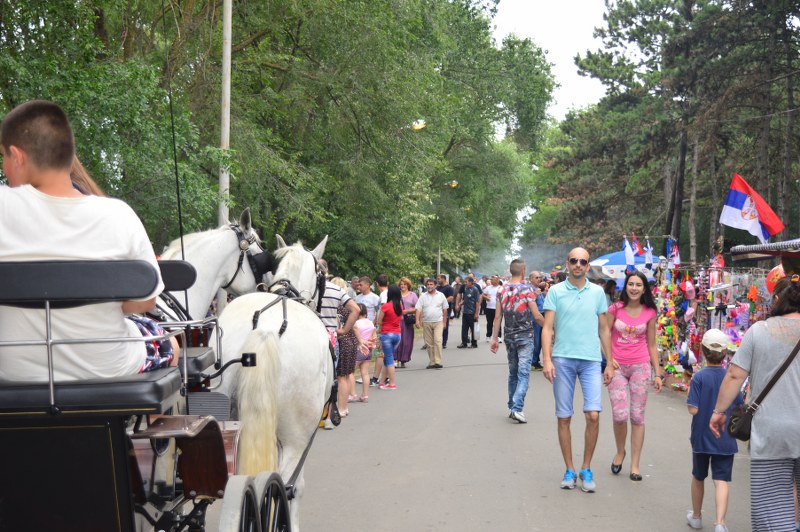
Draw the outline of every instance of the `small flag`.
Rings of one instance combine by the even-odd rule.
[[[632,246],[634,251],[637,256],[641,256],[644,255],[644,251],[637,238],[633,232],[632,235]]]
[[[626,272],[631,271],[636,268],[635,267],[634,251],[629,242],[626,236],[625,238],[624,236],[623,249],[625,255],[626,265]]]
[[[666,251],[668,262],[668,266],[670,269],[675,268],[680,266],[681,260],[677,241],[669,237],[666,242]]]
[[[720,216],[719,223],[732,227],[742,229],[757,237],[761,243],[765,243],[767,239],[783,230],[784,225],[775,213],[761,196],[739,175],[735,173]]]
[[[646,244],[644,249],[645,253],[645,265],[646,269],[651,270],[653,269],[653,249],[648,239],[646,240]]]

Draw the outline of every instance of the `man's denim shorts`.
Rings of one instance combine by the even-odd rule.
[[[576,380],[580,379],[583,398],[583,412],[602,412],[601,402],[602,382],[601,365],[600,361],[592,361],[559,357],[552,358],[555,369],[555,376],[553,387],[556,409],[556,417],[561,418],[571,418],[574,412],[573,408]]]

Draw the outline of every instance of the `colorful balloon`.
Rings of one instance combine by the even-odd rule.
[[[769,293],[772,296],[774,288],[778,280],[785,276],[785,273],[782,264],[775,267],[767,274],[766,281],[766,286]]]

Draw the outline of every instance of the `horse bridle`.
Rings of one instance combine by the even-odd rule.
[[[324,271],[315,255],[309,250],[304,248],[305,251],[311,254],[315,264],[316,280],[315,289],[310,298],[306,300],[297,288],[293,285],[289,279],[279,279],[274,281],[267,287],[267,291],[275,294],[294,299],[310,302],[316,300],[317,303],[316,308],[318,314],[321,309],[321,305],[324,294],[326,280]],[[279,260],[273,264],[271,273],[276,274]]]
[[[272,255],[269,251],[264,250],[256,254],[252,253],[250,248],[252,244],[256,243],[256,235],[252,234],[248,237],[246,237],[239,226],[234,223],[229,226],[234,232],[238,240],[240,253],[236,270],[230,281],[220,288],[226,289],[233,283],[240,271],[244,271],[242,267],[245,256],[246,256],[254,276],[256,285],[258,285],[265,274],[271,270],[273,261]]]

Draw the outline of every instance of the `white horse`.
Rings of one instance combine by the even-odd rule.
[[[238,474],[254,476],[265,471],[277,471],[286,483],[293,485],[295,497],[290,504],[290,516],[293,531],[299,529],[299,501],[305,488],[301,459],[315,431],[333,383],[334,370],[328,333],[314,309],[318,299],[319,260],[324,252],[327,237],[312,251],[305,250],[300,243],[288,247],[278,236],[279,249],[275,252],[276,268],[272,278],[272,290],[291,288],[301,297],[293,300],[274,293],[253,293],[238,297],[228,304],[219,318],[219,326],[224,332],[222,363],[238,358],[245,352],[256,352],[256,365],[247,369],[235,364],[226,370],[218,390],[231,398],[235,415],[243,423],[239,444]]]
[[[249,208],[244,210],[237,224],[224,225],[216,229],[186,235],[183,239],[183,253],[180,239],[175,239],[161,255],[162,260],[183,259],[192,264],[197,271],[197,280],[187,291],[188,305],[186,309],[191,319],[202,319],[207,315],[209,307],[218,290],[223,288],[237,295],[254,292],[269,267],[268,253],[264,249],[258,236],[252,227],[251,217]],[[170,316],[170,321],[181,321],[186,318],[173,311],[163,296],[160,305]],[[183,294],[173,296],[181,306],[185,306]]]

